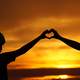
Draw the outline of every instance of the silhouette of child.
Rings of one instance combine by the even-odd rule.
[[[47,38],[45,34],[49,32],[48,30],[45,30],[42,34],[35,39],[30,42],[27,44],[26,44],[17,50],[9,52],[1,53],[3,44],[5,43],[5,39],[2,33],[0,33],[0,54],[1,52],[0,57],[0,80],[8,80],[7,67],[7,66],[10,62],[15,61],[16,57],[17,57],[25,53],[33,47],[38,41],[42,39]]]

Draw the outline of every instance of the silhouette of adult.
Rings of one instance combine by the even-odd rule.
[[[51,37],[49,38],[55,38],[62,41],[66,44],[75,49],[80,50],[80,43],[77,42],[63,37],[60,35],[58,33],[55,29],[51,29],[50,32],[53,32],[54,35]]]
[[[17,57],[23,54],[32,48],[38,41],[42,39],[47,38],[45,34],[50,32],[47,30],[45,30],[42,34],[35,39],[30,42],[27,44],[26,44],[17,50],[9,52],[1,53],[3,44],[5,43],[5,39],[2,33],[0,33],[0,54],[1,52],[0,57],[0,80],[8,80],[7,70],[7,66],[10,62],[15,61],[16,57]]]

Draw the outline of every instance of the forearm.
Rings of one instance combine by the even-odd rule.
[[[23,46],[19,49],[14,51],[8,52],[6,53],[14,57],[20,56],[21,55],[25,53],[29,50],[40,40],[46,38],[45,34],[48,33],[48,30],[45,30],[40,36],[28,43]]]
[[[21,47],[20,49],[16,50],[17,53],[16,54],[17,56],[21,55],[25,53],[29,50],[40,40],[41,40],[41,37],[40,36],[30,42]]]
[[[80,50],[80,43],[76,42],[77,41],[70,40],[60,36],[60,37],[57,38],[62,41],[66,44],[73,48],[78,49],[76,50]]]

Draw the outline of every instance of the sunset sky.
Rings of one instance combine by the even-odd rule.
[[[0,0],[0,33],[1,31],[4,35],[6,39],[6,43],[3,47],[3,52],[12,51],[17,49],[39,36],[44,30],[52,28],[56,29],[60,34],[66,38],[74,40],[78,42],[80,42],[80,5],[80,1],[78,0]],[[17,58],[16,58],[15,62],[13,62],[7,67],[10,69],[15,69],[32,68],[45,68],[49,67],[53,68],[54,67],[58,68],[75,67],[80,67],[80,51],[74,49],[68,46],[62,42],[58,40],[54,39],[49,40],[47,39],[43,39],[45,40],[40,40],[36,45],[25,54]]]

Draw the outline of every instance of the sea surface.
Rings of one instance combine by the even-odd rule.
[[[8,74],[9,80],[80,80],[80,68],[63,68],[65,69],[60,68],[56,69],[58,68],[38,68],[36,69],[21,69],[15,70],[17,69],[13,70],[9,70],[8,72],[10,72]]]
[[[28,78],[24,78],[20,80],[80,80],[80,76],[66,75],[68,74],[64,75],[58,75],[54,76],[54,75],[42,77],[38,77]]]

